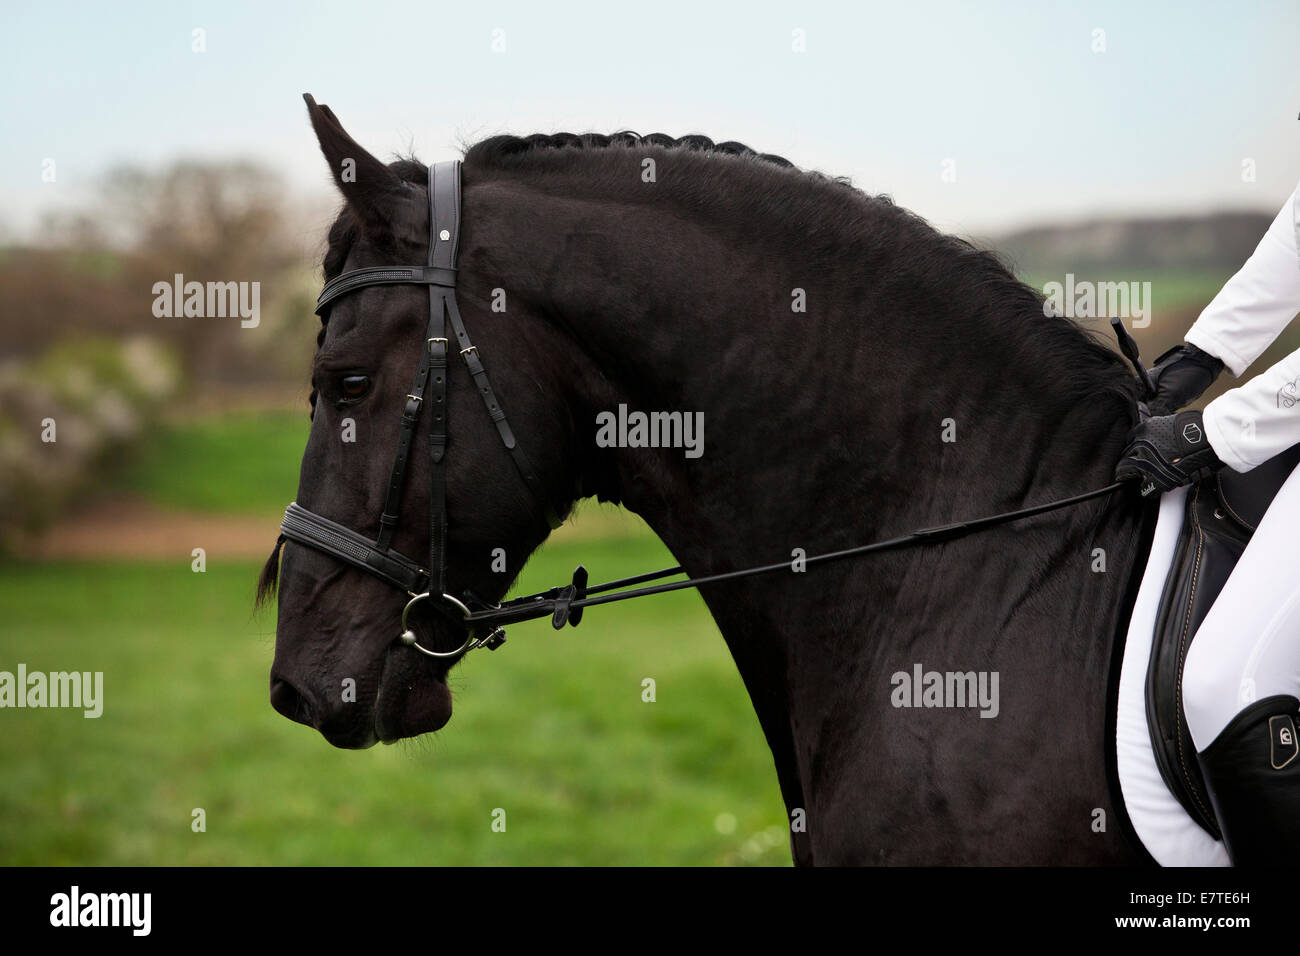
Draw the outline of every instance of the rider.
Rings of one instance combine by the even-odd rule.
[[[1300,467],[1296,468],[1277,493],[1218,598],[1195,635],[1187,654],[1182,681],[1184,712],[1229,855],[1235,864],[1293,864],[1300,845],[1300,757],[1295,746],[1300,713],[1300,573],[1292,563],[1293,532],[1300,528]],[[1181,344],[1160,357],[1153,372],[1159,390],[1149,406],[1152,416],[1134,428],[1115,472],[1118,479],[1137,477],[1162,492],[1193,482],[1224,466],[1244,473],[1300,441],[1300,350],[1198,410],[1178,411],[1208,389],[1224,366],[1239,377],[1300,312],[1300,185],[1276,217],[1253,254],[1200,315]]]

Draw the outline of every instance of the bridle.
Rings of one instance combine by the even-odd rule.
[[[407,619],[419,602],[439,600],[467,617],[472,613],[468,604],[446,592],[446,490],[448,321],[477,390],[518,470],[553,529],[561,523],[526,453],[519,445],[462,320],[455,295],[461,204],[460,161],[447,161],[428,167],[430,230],[428,259],[425,266],[369,267],[345,272],[324,284],[314,312],[321,316],[339,298],[373,286],[401,284],[427,285],[429,292],[429,318],[420,359],[401,417],[399,436],[377,539],[372,540],[291,502],[280,525],[283,538],[308,546],[367,571],[408,593],[410,598],[403,611],[401,641],[432,657],[455,657],[481,644],[499,644],[505,637],[496,629],[479,641],[473,629],[463,646],[452,652],[435,652],[419,645]],[[392,548],[392,539],[399,522],[401,501],[412,441],[424,405],[429,409],[430,500],[429,557],[426,568]]]
[[[678,566],[588,587],[585,567],[577,567],[570,584],[495,604],[483,603],[467,592],[459,598],[446,592],[446,492],[448,321],[478,392],[518,470],[552,529],[561,523],[527,455],[519,445],[460,316],[455,295],[460,224],[460,161],[448,161],[429,166],[430,236],[426,266],[369,267],[345,272],[324,284],[314,311],[319,315],[341,297],[371,286],[405,284],[428,286],[430,314],[420,361],[405,405],[378,538],[374,540],[291,502],[281,523],[281,537],[312,548],[365,571],[406,592],[409,598],[402,612],[400,642],[432,658],[453,658],[483,645],[493,650],[505,641],[503,625],[551,616],[554,628],[579,624],[585,607],[756,576],[791,571],[792,563],[787,561],[644,587],[632,587],[684,572]],[[413,435],[424,407],[428,406],[431,484],[429,558],[426,567],[392,549]],[[810,566],[901,548],[956,539],[990,527],[1079,504],[1122,489],[1124,482],[1113,483],[1078,495],[1009,512],[912,531],[904,535],[840,551],[807,556],[801,563]],[[470,634],[455,651],[439,652],[421,646],[407,620],[413,608],[424,600],[439,610],[455,612]],[[1123,349],[1151,392],[1149,378],[1137,358],[1136,345],[1116,319],[1112,320]]]

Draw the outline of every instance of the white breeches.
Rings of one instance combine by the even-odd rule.
[[[1203,751],[1243,707],[1256,700],[1281,693],[1300,697],[1300,564],[1292,545],[1300,546],[1300,467],[1296,468],[1281,487],[1220,594],[1191,642],[1182,677],[1183,703],[1190,733],[1198,751]]]

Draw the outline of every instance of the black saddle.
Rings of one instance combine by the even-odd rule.
[[[1280,486],[1300,462],[1300,445],[1296,445],[1244,474],[1226,468],[1194,485],[1188,494],[1185,517],[1159,605],[1146,684],[1146,705],[1148,724],[1157,764],[1168,787],[1191,816],[1216,839],[1222,838],[1206,789],[1184,715],[1181,686],[1184,663],[1193,637],[1224,585]]]

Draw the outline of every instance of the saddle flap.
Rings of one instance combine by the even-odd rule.
[[[1281,485],[1300,462],[1300,445],[1296,445],[1268,460],[1246,473],[1239,473],[1227,468],[1222,469],[1215,475],[1218,497],[1225,510],[1232,514],[1235,519],[1253,531],[1259,524]]]
[[[1198,483],[1188,494],[1184,520],[1161,598],[1147,671],[1146,704],[1149,730],[1156,762],[1168,788],[1192,818],[1216,839],[1222,839],[1185,720],[1181,687],[1184,662],[1194,636],[1228,579],[1275,494],[1300,461],[1300,446],[1293,447],[1246,473],[1224,469]]]

